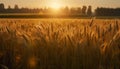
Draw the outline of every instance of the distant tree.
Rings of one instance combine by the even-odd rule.
[[[82,11],[81,7],[78,7],[77,10],[77,14],[81,14],[82,12]]]
[[[15,4],[14,9],[19,9],[18,5],[16,5]]]
[[[67,5],[64,9],[64,13],[68,14],[69,12],[69,7]]]
[[[12,13],[13,11],[13,10],[10,5],[9,5],[7,9],[5,9],[5,12],[8,13]]]
[[[86,12],[87,8],[88,7],[84,6],[82,8],[82,14],[85,15],[86,15]]]
[[[2,2],[0,5],[0,9],[5,9],[4,6],[4,4]]]
[[[73,7],[71,8],[70,9],[71,14],[76,14],[76,8]]]
[[[4,5],[2,2],[0,5],[0,13],[4,13],[4,8],[5,10]]]
[[[90,6],[88,6],[87,13],[87,15],[91,16],[92,14],[92,7]]]
[[[10,5],[9,4],[8,9],[12,9]]]
[[[43,8],[43,13],[48,13],[48,8],[46,7]]]

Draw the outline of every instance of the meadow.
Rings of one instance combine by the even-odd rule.
[[[1,67],[5,69],[120,69],[120,20],[118,19],[94,19],[96,18],[90,19],[59,19],[55,18],[45,19],[9,19],[5,18],[7,19],[0,19],[0,67]]]

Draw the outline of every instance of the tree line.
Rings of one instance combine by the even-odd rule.
[[[0,6],[0,13],[36,13],[49,14],[54,12],[55,11],[51,8],[50,7],[46,8],[37,8],[33,9],[27,8],[19,8],[19,6],[17,5],[14,6],[14,8],[11,8],[9,5],[8,8],[5,8],[3,3],[1,3]],[[66,6],[67,7],[60,8],[59,11],[56,11],[60,14],[66,14],[70,15],[68,14],[75,15],[92,15],[92,7],[90,6],[86,7],[88,6],[83,6],[82,8],[80,7],[74,7],[70,8]]]
[[[97,7],[99,8],[95,9],[95,15],[98,16],[120,16],[120,8],[108,8],[100,7],[102,8]]]
[[[19,6],[17,5],[14,6],[14,8],[11,8],[11,6],[8,6],[8,8],[5,8],[3,3],[0,3],[0,13],[34,13],[49,14],[56,14],[54,13],[58,14],[56,13],[60,14],[69,15],[78,15],[93,16],[120,16],[120,8],[111,8],[99,7],[94,10],[94,13],[92,10],[92,6],[88,6],[76,7],[70,7],[72,8],[66,7],[68,6],[58,9],[60,10],[56,12],[58,13],[54,12],[54,10],[53,9],[49,7],[47,8],[37,8],[33,9],[27,8],[19,8]]]

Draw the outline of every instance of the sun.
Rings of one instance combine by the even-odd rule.
[[[54,2],[50,4],[50,7],[55,10],[57,10],[61,8],[61,4],[57,2]]]

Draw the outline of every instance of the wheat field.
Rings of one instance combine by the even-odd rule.
[[[120,69],[120,20],[118,19],[94,19],[96,18],[90,19],[56,19],[53,18],[49,19],[0,19],[0,67],[4,68],[5,69]]]

